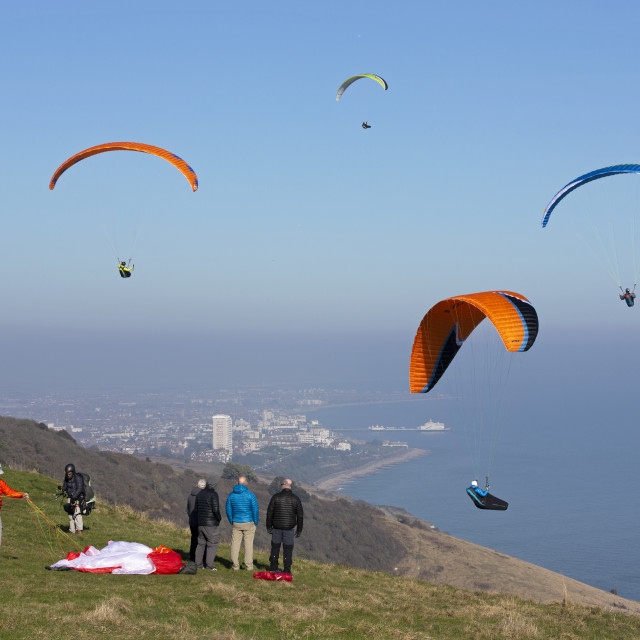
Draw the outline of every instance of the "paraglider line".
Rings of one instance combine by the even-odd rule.
[[[39,507],[28,498],[27,502],[33,509],[35,526],[38,538],[42,548],[46,545],[50,558],[54,560],[58,555],[54,549],[53,538],[57,542],[60,550],[64,555],[64,551],[60,539],[66,539],[77,551],[82,551],[83,547],[74,540],[71,536],[60,529],[59,525],[55,522]]]

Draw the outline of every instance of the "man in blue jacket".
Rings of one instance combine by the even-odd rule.
[[[470,487],[468,488],[470,489],[478,495],[482,497],[485,497],[488,493],[488,488],[485,490],[480,489],[476,480],[473,480]]]
[[[240,570],[239,557],[240,547],[244,539],[244,558],[246,569],[253,571],[253,545],[256,528],[258,524],[259,510],[257,498],[247,487],[247,480],[246,476],[240,476],[237,483],[228,497],[226,503],[226,512],[229,522],[232,526],[232,535],[230,555],[234,570]]]

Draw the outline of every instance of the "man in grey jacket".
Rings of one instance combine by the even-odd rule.
[[[267,531],[272,534],[270,561],[270,570],[277,572],[281,542],[283,546],[283,554],[284,572],[291,574],[292,555],[294,543],[294,537],[300,537],[303,527],[303,508],[299,497],[292,492],[292,479],[284,479],[281,484],[282,490],[272,496],[267,510],[266,523]]]

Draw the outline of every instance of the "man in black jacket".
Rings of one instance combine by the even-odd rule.
[[[207,479],[206,487],[199,492],[196,497],[195,507],[198,523],[198,542],[195,557],[196,566],[200,569],[216,570],[214,563],[220,539],[219,525],[221,518],[218,495],[215,489],[218,479],[214,476]]]
[[[281,542],[283,546],[283,553],[284,573],[291,573],[292,556],[294,543],[294,536],[299,537],[303,528],[303,509],[299,497],[292,492],[292,479],[284,479],[281,485],[282,489],[279,493],[273,495],[268,506],[266,518],[266,527],[268,532],[272,534],[270,561],[270,570],[277,572]]]
[[[190,562],[195,562],[195,556],[198,540],[198,518],[196,510],[195,512],[196,497],[199,492],[206,487],[206,481],[200,478],[188,497],[186,511],[188,515],[191,535],[189,558]]]
[[[77,473],[74,464],[70,463],[65,466],[65,477],[62,486],[62,490],[67,498],[67,505],[65,505],[65,510],[68,514],[69,518],[69,533],[72,534],[82,535],[83,527],[83,521],[81,503],[85,499],[84,490],[84,481],[81,475]]]

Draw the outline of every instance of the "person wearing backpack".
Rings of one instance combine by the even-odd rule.
[[[76,472],[74,464],[70,463],[65,466],[65,478],[62,486],[62,490],[67,497],[68,504],[64,507],[69,517],[69,532],[72,534],[82,535],[83,527],[83,523],[81,503],[84,499],[84,481],[81,475]]]

